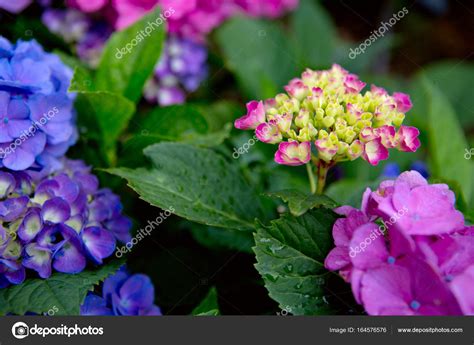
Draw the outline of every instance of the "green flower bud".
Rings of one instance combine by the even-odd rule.
[[[295,123],[297,127],[302,128],[304,128],[309,122],[310,118],[310,114],[308,110],[303,108],[304,109],[301,109],[295,119]]]
[[[285,101],[289,100],[289,96],[286,94],[281,93],[276,95],[275,100],[278,106],[282,106]]]
[[[321,108],[320,108],[316,110],[315,119],[318,120],[322,120],[325,116],[325,111]]]
[[[322,129],[320,131],[319,129],[318,138],[319,139],[324,139],[328,137],[329,135],[330,134],[326,131]]]
[[[330,116],[326,116],[322,121],[322,122],[324,126],[324,127],[329,128],[333,125],[334,125],[335,121],[334,117]]]

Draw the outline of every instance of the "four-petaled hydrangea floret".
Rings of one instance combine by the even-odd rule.
[[[50,172],[60,167],[59,160],[77,138],[73,106],[74,95],[67,92],[72,76],[72,70],[62,63],[57,55],[45,53],[43,49],[36,41],[19,41],[14,45],[0,36],[0,168],[4,167],[16,171],[21,171],[29,168],[42,169]]]
[[[88,263],[99,265],[114,252],[117,240],[124,243],[131,239],[130,231],[131,223],[129,219],[122,215],[122,207],[119,197],[107,189],[98,189],[99,185],[96,177],[90,173],[90,169],[81,161],[64,160],[64,169],[52,175],[37,181],[25,172],[0,171],[0,288],[13,284],[19,284],[24,281],[27,269],[35,272],[42,278],[49,278],[54,270],[65,273],[77,273],[82,271]]]
[[[401,151],[410,152],[416,151],[420,145],[418,128],[402,125],[406,113],[413,107],[409,96],[402,93],[389,94],[382,88],[372,85],[371,89],[362,94],[361,90],[367,85],[338,65],[333,65],[330,70],[316,71],[308,69],[303,73],[301,79],[295,77],[285,88],[286,92],[264,102],[252,101],[247,104],[247,114],[235,121],[235,127],[243,130],[255,129],[257,138],[262,142],[280,145],[275,155],[275,161],[280,164],[291,165],[301,165],[309,162],[311,158],[311,143],[314,143],[319,158],[329,164],[361,157],[373,165],[377,165],[379,161],[387,159],[389,155],[388,149],[395,148]]]
[[[136,315],[147,316],[157,316],[162,315],[160,308],[154,304],[155,294],[154,286],[151,280],[147,275],[141,274],[135,274],[131,275],[123,268],[116,273],[105,280],[102,287],[102,296],[93,293],[89,293],[80,309],[83,316],[104,316],[108,315],[125,316],[132,316]]]

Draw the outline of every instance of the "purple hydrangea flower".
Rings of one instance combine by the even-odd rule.
[[[65,273],[77,273],[83,270],[88,262],[95,265],[102,264],[104,259],[112,255],[116,247],[116,241],[127,242],[132,238],[129,232],[131,225],[130,220],[122,215],[122,207],[119,197],[107,189],[99,189],[98,179],[90,173],[90,169],[82,161],[64,160],[63,169],[51,175],[38,179],[38,175],[32,175],[28,172],[14,172],[0,171],[0,287],[21,283],[25,278],[25,268],[36,272],[42,278],[48,278],[54,270]]]
[[[347,206],[339,207],[334,211],[345,217],[337,220],[333,228],[333,235],[336,247],[330,252],[325,261],[326,268],[340,273],[344,280],[350,283],[356,301],[363,305],[369,315],[456,315],[465,314],[474,315],[473,302],[470,291],[473,282],[474,260],[474,227],[465,226],[463,214],[455,209],[455,194],[444,184],[430,184],[416,171],[403,172],[397,179],[382,182],[376,191],[367,190],[364,194],[360,210]]]
[[[43,169],[50,172],[60,167],[59,159],[65,152],[77,139],[77,133],[74,119],[73,100],[75,95],[66,93],[72,76],[72,71],[62,63],[56,55],[45,53],[40,45],[35,41],[19,41],[14,45],[0,36],[0,166],[16,171],[32,168],[39,170]]]
[[[207,49],[204,45],[185,39],[174,37],[170,37],[166,42],[163,53],[155,70],[154,78],[149,81],[144,91],[145,98],[150,102],[154,103],[158,102],[161,106],[184,103],[186,94],[195,91],[207,76],[208,72],[207,63]]]
[[[32,0],[13,0],[15,1],[7,0],[0,0],[0,9],[3,9],[9,12],[17,14],[21,12],[32,3]]]
[[[93,67],[97,66],[105,43],[112,33],[112,29],[108,23],[100,20],[94,19],[82,12],[74,9],[60,9],[48,8],[43,12],[42,21],[50,31],[63,38],[65,42],[75,45],[76,52],[80,59]]]
[[[154,304],[154,295],[155,297],[154,287],[149,277],[143,274],[135,274],[131,275],[122,269],[115,274],[104,281],[102,289],[102,297],[93,293],[89,293],[81,307],[81,315],[121,315],[125,316],[144,315],[162,315],[160,308]]]
[[[187,93],[194,92],[208,75],[207,56],[207,47],[202,43],[197,43],[191,40],[171,35],[167,40],[161,57],[157,64],[154,75],[148,82],[144,91],[144,98],[152,103],[157,103],[163,106],[175,104],[181,104],[185,102]],[[49,8],[44,11],[42,18],[43,23],[54,33],[63,38],[66,42],[74,45],[80,59],[94,68],[98,65],[103,47],[113,31],[112,27],[106,20],[95,18],[78,10],[69,8],[64,10]]]

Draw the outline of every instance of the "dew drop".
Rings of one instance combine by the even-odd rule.
[[[284,245],[272,244],[269,248],[270,251],[274,254],[278,251],[282,250],[285,246]]]

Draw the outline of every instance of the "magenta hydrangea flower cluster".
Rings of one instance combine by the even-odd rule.
[[[0,288],[25,281],[27,270],[34,271],[42,278],[50,277],[53,270],[65,273],[77,273],[83,270],[87,264],[102,264],[104,259],[112,255],[116,247],[116,240],[125,243],[131,239],[130,231],[131,221],[122,214],[122,207],[119,197],[107,189],[99,189],[98,180],[83,162],[65,159],[62,169],[49,176],[39,179],[28,171],[22,172],[0,170]]]
[[[228,18],[240,14],[275,18],[290,10],[294,9],[298,4],[298,0],[178,0],[69,0],[68,4],[85,12],[93,12],[102,11],[106,13],[113,13],[109,17],[115,28],[120,29],[133,23],[157,6],[161,7],[163,11],[173,8],[174,12],[167,20],[169,33],[196,41],[205,41],[206,35]]]
[[[474,315],[474,297],[471,290],[474,285],[474,227],[465,225],[463,214],[455,208],[455,195],[446,184],[429,184],[417,171],[403,172],[397,179],[382,182],[376,191],[366,190],[363,196],[361,210],[344,205],[334,211],[344,217],[337,220],[333,228],[333,236],[336,247],[330,252],[325,261],[326,268],[338,272],[351,286],[356,301],[361,304],[369,315]]]
[[[280,144],[274,158],[277,163],[285,165],[300,165],[308,163],[311,159],[312,142],[318,153],[318,158],[330,166],[338,162],[355,159],[361,157],[372,165],[376,165],[389,157],[388,149],[395,148],[401,151],[410,152],[416,151],[420,145],[418,128],[402,125],[405,115],[413,106],[408,95],[396,92],[392,95],[382,88],[372,85],[371,90],[361,93],[366,84],[335,63],[330,70],[316,71],[308,69],[298,78],[293,79],[285,88],[286,93],[280,93],[274,98],[263,101],[252,101],[247,104],[247,114],[235,121],[235,127],[244,130],[255,130],[256,136],[262,142],[272,144]]]

